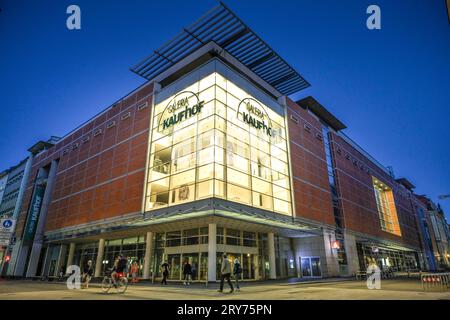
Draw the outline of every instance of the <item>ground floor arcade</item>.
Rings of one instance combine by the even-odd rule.
[[[242,280],[259,280],[295,277],[312,278],[344,276],[354,275],[357,271],[365,269],[370,259],[375,259],[381,266],[396,266],[398,270],[418,268],[418,256],[413,252],[378,247],[378,252],[372,252],[373,246],[361,243],[357,237],[345,232],[341,238],[334,230],[320,228],[309,232],[223,218],[212,218],[208,219],[197,219],[164,224],[150,225],[121,232],[107,233],[96,236],[51,243],[44,246],[38,266],[36,276],[56,276],[67,271],[67,267],[71,265],[83,266],[88,260],[92,260],[95,268],[95,276],[101,277],[105,270],[113,265],[115,257],[121,252],[130,262],[137,262],[139,269],[139,276],[144,279],[157,279],[161,277],[161,264],[166,261],[170,267],[169,280],[178,281],[182,279],[182,266],[185,261],[189,261],[192,267],[194,281],[216,281],[220,276],[220,267],[223,255],[227,254],[230,261],[238,259],[242,267]]]

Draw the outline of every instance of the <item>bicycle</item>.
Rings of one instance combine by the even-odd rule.
[[[117,278],[114,285],[111,275],[112,271],[113,270],[109,270],[105,275],[102,281],[102,286],[101,284],[102,292],[104,293],[108,293],[111,288],[111,287],[115,286],[117,293],[123,294],[127,290],[128,284],[128,280],[124,272],[118,272],[117,274]]]

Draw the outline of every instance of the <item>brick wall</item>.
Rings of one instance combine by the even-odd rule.
[[[60,159],[46,222],[46,231],[56,230],[62,228],[125,215],[141,211],[148,141],[153,85],[148,84],[134,92],[85,124],[64,138],[54,146],[35,157],[23,202],[21,215],[18,224],[18,237],[22,234],[32,194],[32,185],[36,176],[38,169],[49,164],[53,159]],[[60,121],[64,121],[62,113]]]
[[[321,134],[321,124],[317,119],[291,100],[287,99],[287,105],[291,158],[295,207],[294,214],[298,217],[314,220],[314,221],[333,225],[334,219],[329,182],[328,181],[327,167],[323,141]]]

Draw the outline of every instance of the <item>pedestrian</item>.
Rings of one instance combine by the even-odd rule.
[[[230,292],[231,294],[234,290],[231,280],[231,265],[229,260],[228,259],[226,254],[224,254],[223,257],[221,267],[221,275],[220,290],[219,288],[218,292],[223,292],[223,288],[225,279],[226,279],[228,284],[230,287]]]
[[[162,273],[163,277],[161,283],[162,286],[164,284],[167,285],[167,279],[169,275],[169,272],[170,268],[168,263],[166,262],[164,262],[161,266]]]
[[[190,285],[192,274],[192,269],[191,264],[190,264],[188,259],[186,259],[184,263],[183,267],[184,283],[182,284],[186,285]]]
[[[239,291],[240,291],[239,280],[241,278],[242,270],[240,263],[237,257],[234,261],[233,272],[233,274],[235,278],[236,290]]]
[[[86,289],[88,289],[89,283],[91,279],[94,272],[94,270],[92,260],[88,260],[86,264],[84,265],[83,270],[83,282],[82,280],[83,285],[82,287]]]
[[[136,283],[138,282],[138,278],[139,266],[137,262],[135,261],[133,261],[133,262],[130,269],[132,279],[132,283]]]

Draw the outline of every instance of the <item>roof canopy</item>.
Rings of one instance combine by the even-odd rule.
[[[221,2],[220,4],[209,11],[193,24],[186,28],[178,35],[135,66],[130,70],[150,81],[151,80],[207,43],[213,41],[266,82],[284,95],[289,95],[309,87],[309,83],[257,35],[237,16]]]

